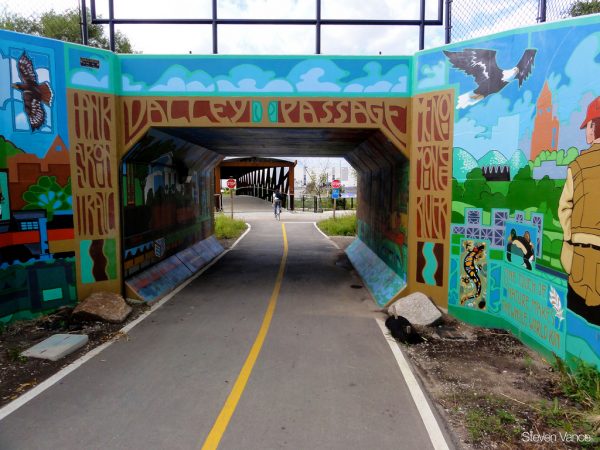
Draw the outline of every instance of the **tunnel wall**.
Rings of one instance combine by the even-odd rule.
[[[418,53],[413,90],[416,96],[453,88],[456,99],[452,161],[451,249],[445,263],[450,266],[448,297],[449,311],[457,317],[476,324],[507,329],[538,349],[564,358],[573,355],[600,366],[600,279],[598,243],[600,216],[596,198],[600,192],[599,158],[586,140],[586,130],[581,128],[591,103],[600,96],[600,17],[596,16],[522,29]],[[532,54],[527,49],[536,51],[530,73],[520,84],[518,79],[504,85],[493,64],[494,58],[499,68],[507,71]],[[476,78],[467,73],[465,64],[487,65],[491,81],[477,84]],[[600,116],[600,109],[592,109],[592,115]],[[568,239],[581,245],[569,246]],[[529,72],[524,63],[522,74]]]
[[[124,277],[128,278],[161,261],[213,235],[213,202],[212,195],[214,167],[223,157],[209,150],[156,130],[150,130],[127,154],[121,161],[121,200],[123,219],[123,245],[122,256]]]

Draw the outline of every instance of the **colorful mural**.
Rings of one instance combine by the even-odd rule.
[[[597,155],[600,148],[600,87],[596,81],[600,73],[600,25],[598,19],[585,19],[506,33],[417,54],[416,91],[430,91],[453,87],[457,96],[453,143],[451,251],[450,261],[449,310],[458,317],[475,323],[507,328],[537,347],[564,357],[572,354],[600,366],[600,283],[595,262],[598,258],[600,226],[592,199],[600,190]]]
[[[95,290],[123,291],[124,279],[131,276],[131,290],[159,295],[146,282],[156,275],[167,277],[169,263],[202,260],[220,250],[211,244],[201,245],[212,233],[212,188],[210,169],[220,156],[198,146],[188,129],[237,127],[339,129],[366,129],[365,138],[345,155],[360,176],[359,241],[351,251],[359,264],[382,268],[376,273],[364,270],[381,305],[403,292],[422,291],[462,320],[508,329],[538,349],[565,357],[575,355],[600,366],[599,219],[592,201],[598,187],[600,160],[600,17],[588,17],[512,31],[401,57],[272,57],[115,55],[108,52],[0,31],[0,188],[0,317],[5,319],[73,302]],[[189,267],[173,280],[190,275]]]
[[[3,39],[4,34],[0,34],[0,107],[0,322],[28,317],[76,301],[76,284],[71,176],[66,119],[66,103],[64,97],[57,96],[55,92],[64,92],[65,82],[61,69],[63,62],[62,46],[54,41],[40,47],[38,39],[23,37],[18,42]]]
[[[212,169],[223,157],[206,149],[158,131],[152,130],[131,149],[123,159],[121,164],[123,219],[123,259],[125,277],[129,277],[201,240],[208,238],[212,233]]]
[[[331,57],[321,56],[305,57],[283,56],[188,56],[172,57],[124,55],[119,57],[121,65],[121,88],[119,93],[123,95],[200,95],[204,96],[231,95],[247,95],[256,97],[261,95],[308,96],[334,95],[344,97],[406,97],[410,95],[411,57]]]

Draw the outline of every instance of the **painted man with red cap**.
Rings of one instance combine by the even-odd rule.
[[[586,117],[580,128],[586,130],[586,142],[592,146],[583,152],[569,165],[566,182],[559,202],[558,215],[563,230],[564,240],[561,255],[561,262],[565,270],[569,274],[568,285],[567,307],[593,324],[600,326],[600,96],[588,105]]]

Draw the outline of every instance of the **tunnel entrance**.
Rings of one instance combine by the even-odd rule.
[[[397,297],[401,289],[424,292],[443,306],[447,305],[450,247],[449,232],[451,197],[451,139],[454,103],[452,90],[405,96],[360,97],[356,94],[339,93],[338,97],[264,96],[155,96],[149,91],[139,95],[133,92],[119,96],[73,89],[68,91],[69,114],[75,121],[70,138],[71,156],[77,168],[72,198],[77,220],[74,228],[74,242],[81,242],[75,248],[78,297],[84,297],[97,290],[123,292],[126,277],[141,276],[153,267],[155,272],[139,283],[148,286],[161,286],[155,281],[166,279],[178,271],[181,265],[158,266],[184,252],[195,265],[219,251],[210,238],[213,225],[204,212],[212,211],[212,188],[201,188],[211,175],[205,171],[226,156],[249,157],[296,156],[343,156],[359,174],[359,239],[351,252],[363,278],[373,290],[378,303],[384,304]],[[171,205],[153,205],[154,213],[140,213],[150,194],[150,185],[132,182],[140,174],[155,172],[161,168],[150,184],[166,180],[173,190],[169,198]],[[168,231],[163,241],[153,227],[136,230],[134,225],[153,214],[161,220],[157,229]],[[190,200],[197,202],[191,210],[185,206]],[[197,187],[185,186],[195,179]],[[107,260],[115,261],[108,271]],[[147,262],[141,254],[152,257]]]
[[[121,162],[122,192],[122,248],[123,274],[129,295],[145,298],[155,296],[162,282],[167,286],[174,279],[173,271],[181,272],[196,244],[205,243],[200,251],[217,252],[212,230],[216,183],[214,169],[225,157],[254,158],[295,157],[342,157],[357,171],[359,240],[356,258],[368,252],[381,259],[379,267],[387,266],[389,288],[399,291],[406,285],[408,262],[407,236],[408,232],[409,161],[399,149],[378,129],[342,128],[331,129],[249,128],[216,128],[156,127],[148,130],[123,157]],[[154,286],[150,287],[144,281],[149,277],[144,273],[157,265],[165,265],[170,273],[165,280],[156,280],[155,267],[151,276]],[[238,183],[246,172],[239,172]],[[369,263],[377,268],[373,256]],[[191,274],[194,266],[188,268]]]

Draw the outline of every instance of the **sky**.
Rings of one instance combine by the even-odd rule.
[[[218,26],[219,54],[315,54],[315,26],[275,26],[255,25],[251,26]],[[332,55],[397,55],[408,55],[418,50],[418,27],[371,27],[323,26],[321,33],[321,53]],[[174,25],[123,25],[115,28],[128,36],[135,50],[148,54],[212,54],[212,26]],[[418,19],[420,0],[322,0],[322,19],[389,19],[393,18]],[[315,17],[315,0],[216,0],[219,18],[270,19],[285,18],[306,19]],[[114,0],[116,18],[211,18],[211,0]],[[57,11],[77,7],[81,0],[3,0],[0,4],[12,11],[18,11],[24,14],[38,14],[53,7]],[[444,26],[438,26],[426,31],[426,48],[444,44]],[[437,17],[437,0],[427,0],[426,18],[433,19]],[[96,13],[108,18],[108,0],[96,0]]]
[[[537,32],[500,36],[475,45],[497,51],[496,58],[499,67],[506,69],[514,66],[527,47],[537,50],[532,72],[520,88],[517,82],[511,83],[501,90],[473,106],[457,110],[454,131],[454,145],[465,149],[478,159],[491,150],[498,150],[508,158],[518,149],[530,156],[533,127],[537,99],[546,83],[551,93],[554,107],[552,113],[559,121],[558,149],[567,149],[572,146],[581,150],[588,147],[585,141],[585,133],[579,129],[589,103],[600,94],[600,88],[597,81],[600,76],[600,33],[595,25],[572,28],[547,29]],[[444,84],[444,71],[437,75],[438,61],[445,57],[441,52],[432,52],[421,57],[426,85],[420,87],[431,87]],[[459,85],[459,95],[468,92],[477,87],[472,76],[451,68],[448,72],[449,83]]]

